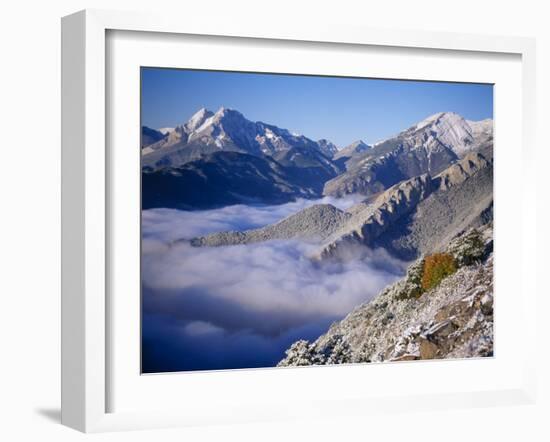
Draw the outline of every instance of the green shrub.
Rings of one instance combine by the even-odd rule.
[[[424,259],[420,259],[414,263],[408,268],[405,280],[400,290],[397,295],[397,299],[409,299],[418,298],[422,295],[423,291],[422,286],[422,277],[424,265]]]
[[[443,253],[439,253],[425,257],[424,264],[421,285],[424,292],[438,285],[446,277],[457,271],[457,264],[455,259],[451,254]]]
[[[458,266],[461,267],[467,265],[471,265],[481,260],[485,254],[486,248],[482,235],[477,229],[472,229],[472,230],[460,237],[452,241],[448,248],[448,252],[454,257]]]

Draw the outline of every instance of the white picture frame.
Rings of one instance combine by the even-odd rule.
[[[532,403],[535,393],[534,345],[535,324],[521,315],[518,320],[526,338],[524,351],[520,356],[521,373],[504,386],[487,390],[481,388],[453,393],[435,390],[423,395],[408,394],[371,397],[359,394],[353,397],[335,395],[324,400],[312,398],[308,406],[275,403],[270,406],[253,403],[253,393],[245,398],[234,398],[231,411],[225,413],[198,407],[192,414],[189,410],[162,409],[131,411],[111,411],[109,405],[111,355],[107,329],[112,318],[109,309],[109,245],[113,231],[108,228],[112,210],[108,179],[109,162],[106,123],[109,116],[106,73],[108,51],[106,37],[109,31],[134,32],[153,32],[157,35],[210,36],[292,42],[302,42],[356,46],[375,46],[379,48],[425,49],[435,51],[467,51],[481,57],[485,54],[509,54],[521,57],[521,150],[523,173],[528,174],[534,162],[535,44],[533,39],[409,31],[392,32],[385,30],[328,26],[234,22],[218,22],[198,17],[183,24],[176,17],[94,10],[87,10],[62,18],[62,350],[62,424],[86,432],[193,425],[224,422],[228,423],[340,414],[359,415],[375,410],[397,411],[411,409],[428,409]],[[534,282],[528,277],[527,256],[534,256],[535,193],[521,190],[522,205],[521,254],[520,261],[522,265],[521,294],[517,308],[524,309],[536,304]],[[210,379],[224,379],[224,373],[209,373]],[[304,369],[291,369],[301,377],[306,377]],[[347,367],[356,372],[363,367]],[[286,375],[288,382],[294,382],[291,375]],[[414,370],[422,371],[422,363]]]

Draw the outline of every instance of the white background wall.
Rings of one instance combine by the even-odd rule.
[[[533,278],[536,265],[542,277],[548,257],[542,250],[548,250],[548,211],[542,203],[548,196],[547,173],[550,147],[544,134],[550,119],[548,107],[550,70],[550,47],[549,14],[542,1],[399,0],[369,2],[340,0],[307,2],[280,0],[267,2],[238,0],[177,1],[111,0],[61,0],[53,1],[13,0],[3,4],[0,19],[0,115],[2,164],[0,168],[0,343],[0,439],[7,441],[30,440],[81,441],[85,436],[59,425],[60,291],[60,214],[60,17],[85,7],[136,10],[158,10],[181,15],[182,22],[192,20],[194,14],[243,15],[253,20],[283,20],[289,16],[324,26],[334,23],[360,24],[375,27],[417,29],[531,36],[538,38],[538,85],[539,171],[531,183],[542,195],[539,213],[539,257],[533,257]],[[303,422],[95,435],[94,440],[108,441],[185,440],[191,441],[246,440],[436,440],[549,440],[550,390],[547,376],[540,379],[540,400],[537,406],[433,412],[369,416],[359,423],[342,419],[326,422]],[[550,307],[548,285],[540,285],[540,304],[532,308],[540,317],[540,373],[550,373],[548,328],[542,324]]]

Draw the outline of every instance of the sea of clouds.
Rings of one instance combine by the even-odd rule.
[[[392,258],[383,250],[363,250],[360,258],[341,264],[315,262],[308,258],[319,245],[298,241],[272,241],[243,245],[197,248],[179,240],[227,230],[242,230],[259,227],[276,222],[312,204],[329,203],[344,209],[355,203],[355,198],[325,200],[304,200],[276,206],[251,206],[239,205],[213,210],[191,212],[167,209],[145,210],[142,216],[142,300],[143,372],[149,372],[264,367],[273,366],[284,357],[284,350],[297,339],[314,339],[327,330],[330,323],[343,317],[358,305],[371,299],[383,288],[401,276],[404,269],[403,263]]]

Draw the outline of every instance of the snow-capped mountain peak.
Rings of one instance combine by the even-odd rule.
[[[188,133],[190,133],[194,131],[204,124],[205,121],[214,115],[213,113],[205,108],[201,108],[185,123],[185,127]]]
[[[166,135],[173,131],[174,131],[175,128],[173,127],[162,127],[164,128],[159,128],[158,131],[164,135]]]
[[[478,136],[483,133],[488,136],[488,132],[492,132],[492,120],[484,120],[485,123],[474,122],[465,120],[462,116],[454,112],[440,112],[428,117],[417,124],[404,133],[404,137],[414,141],[414,145],[426,147],[430,150],[442,145],[451,150],[460,157],[471,149],[476,143]]]
[[[187,122],[171,131],[165,139],[148,147],[144,154],[156,153],[144,163],[177,165],[198,158],[202,154],[220,150],[230,150],[260,156],[275,156],[296,149],[316,155],[320,154],[326,161],[334,155],[337,149],[335,145],[327,140],[314,141],[302,135],[293,134],[288,130],[270,124],[248,120],[244,115],[237,110],[221,106],[215,113],[203,107],[199,109]]]
[[[445,112],[441,112],[431,115],[418,123],[414,126],[414,130],[420,130],[431,124],[432,124],[445,114]]]

